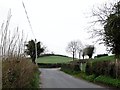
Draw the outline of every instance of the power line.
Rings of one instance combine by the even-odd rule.
[[[24,2],[22,0],[22,4],[24,8],[28,22],[31,29],[33,35],[35,39],[35,52],[36,56],[35,61],[37,60],[37,41],[35,37],[31,23],[26,9],[25,6]]]
[[[34,34],[33,30],[29,17],[26,9],[25,6],[24,2],[22,0],[22,4],[24,8],[26,15],[30,28],[35,39],[36,39]]]

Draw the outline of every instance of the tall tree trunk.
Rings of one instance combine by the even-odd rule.
[[[83,58],[84,61],[84,52],[82,56]]]
[[[75,57],[75,52],[73,50],[73,62]]]
[[[81,52],[79,52],[79,59],[80,61],[80,56]]]

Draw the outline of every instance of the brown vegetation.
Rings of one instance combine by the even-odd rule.
[[[5,88],[31,88],[32,86],[32,81],[34,78],[35,73],[38,72],[38,67],[29,60],[28,60],[24,58],[18,58],[20,59],[15,58],[11,58],[2,62],[3,63],[2,66],[3,64],[2,72],[3,70],[2,75],[2,80],[3,82],[2,87]]]
[[[1,34],[2,34],[0,38],[1,41],[0,46],[0,55],[2,59],[1,58],[2,64],[2,88],[34,88],[32,87],[37,88],[39,85],[39,73],[37,65],[33,64],[30,59],[25,58],[24,49],[24,42],[25,42],[23,33],[22,31],[22,35],[21,33],[20,35],[19,28],[17,27],[14,32],[11,33],[9,28],[9,24],[11,16],[12,16],[11,13],[11,9],[8,14],[7,20],[6,23],[2,23],[1,30]]]

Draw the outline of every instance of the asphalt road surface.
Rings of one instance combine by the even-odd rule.
[[[60,69],[47,69],[43,68],[41,69],[40,67],[41,74],[40,79],[41,77],[41,88],[104,88],[104,87],[91,83],[80,79],[74,78],[74,77],[64,73],[64,72],[58,70]],[[105,89],[103,90],[107,90],[109,89]]]

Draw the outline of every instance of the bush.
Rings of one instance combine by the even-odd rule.
[[[92,73],[92,65],[89,61],[88,63],[87,61],[85,71],[87,75],[91,75]]]
[[[53,63],[38,63],[38,66],[41,68],[57,68],[61,67],[61,63],[51,64]]]
[[[85,69],[86,73],[86,74],[91,75],[91,74],[95,74],[96,76],[103,75],[110,76],[114,78],[120,78],[120,62],[118,62],[118,66],[116,68],[116,63],[115,62],[107,61],[103,61],[99,62],[90,62],[92,63],[88,62],[86,65],[86,71]]]
[[[99,55],[95,56],[95,58],[103,57],[104,56],[108,56],[108,54],[97,54]]]
[[[77,64],[72,66],[74,67],[73,70],[76,71],[80,71],[80,65]]]
[[[88,75],[90,76],[86,76],[85,79],[91,82],[93,82],[96,76],[94,75]]]
[[[97,76],[100,75],[109,75],[109,71],[108,73],[109,69],[108,71],[109,67],[108,66],[109,62],[105,61],[101,62],[96,62],[92,63],[92,65],[93,73],[97,75]]]
[[[2,68],[2,72],[3,70],[2,75],[2,87],[5,88],[30,88],[37,87],[39,86],[35,86],[34,83],[39,83],[37,79],[38,79],[40,78],[35,78],[35,74],[36,76],[40,76],[39,75],[38,67],[29,60],[28,60],[24,58],[18,59],[16,60],[15,58],[11,58],[11,59],[6,60],[2,62],[3,67]]]
[[[78,64],[68,63],[70,64],[63,64],[61,65],[61,69],[64,70],[77,71],[82,71],[80,69],[80,65]]]

